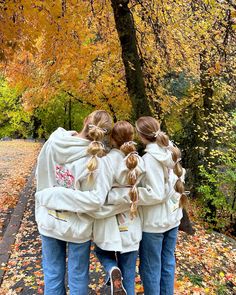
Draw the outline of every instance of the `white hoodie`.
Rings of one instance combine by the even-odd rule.
[[[96,219],[94,223],[94,228],[93,235],[95,244],[102,249],[110,251],[119,251],[122,253],[138,250],[142,234],[142,230],[141,221],[139,215],[131,220],[130,213],[130,200],[127,203],[126,209],[121,213],[111,217],[103,219]],[[120,150],[116,149],[112,149],[108,155],[101,160],[108,162],[106,163],[110,168],[110,173],[113,174],[113,183],[110,185],[118,187],[115,191],[117,195],[113,197],[116,199],[120,197],[120,192],[122,189],[121,187],[127,185],[127,177],[129,170],[125,164],[126,158],[124,154]],[[141,179],[144,175],[144,164],[141,157],[138,157],[138,164],[136,169],[140,172],[139,176],[137,180],[137,185]],[[117,241],[115,242],[110,238],[116,230],[117,224],[119,231],[119,236],[117,236]],[[95,214],[92,213],[95,218],[98,218],[95,211]],[[121,243],[118,242],[121,236]],[[120,204],[115,206],[119,208]],[[109,207],[108,205],[103,207]]]
[[[153,202],[149,199],[150,193],[148,190],[142,189],[139,192],[144,200],[146,196],[146,206],[140,206],[140,212],[143,222],[143,231],[151,233],[160,233],[165,232],[179,225],[182,217],[182,210],[179,205],[180,194],[174,190],[174,186],[177,180],[177,176],[173,173],[173,168],[175,164],[172,159],[172,154],[168,149],[159,147],[156,143],[151,143],[146,146],[145,152],[147,153],[143,156],[144,164],[145,162],[146,176],[141,185],[152,188],[153,198]],[[156,205],[150,205],[156,203]]]
[[[105,201],[106,195],[98,195],[92,194],[88,191],[97,187],[94,185],[101,185],[96,181],[93,183],[88,183],[87,180],[88,171],[86,167],[90,157],[87,154],[87,149],[90,141],[73,135],[75,131],[67,131],[62,128],[58,128],[49,138],[43,147],[38,157],[36,173],[37,187],[35,212],[39,231],[42,235],[48,236],[66,241],[80,243],[90,240],[92,237],[93,218],[83,213],[97,210]],[[106,180],[101,183],[106,187],[110,181],[106,182],[110,175],[105,169],[101,169],[101,159],[98,159],[99,163],[98,168],[96,173],[103,173],[103,178]],[[67,189],[75,193],[75,189],[86,190],[86,194],[81,196],[75,194],[75,198],[72,202],[67,196]],[[72,205],[74,212],[68,212],[68,207],[70,210]],[[52,193],[55,198],[50,198]],[[82,214],[74,213],[78,212]]]
[[[179,206],[180,194],[175,191],[174,186],[177,180],[177,176],[174,174],[173,169],[175,163],[172,159],[172,153],[167,148],[163,148],[154,143],[149,143],[145,150],[146,154],[142,157],[145,165],[145,169],[146,173],[144,177],[141,181],[141,187],[138,187],[139,197],[138,206],[144,232],[148,232],[159,233],[164,232],[179,225],[182,217],[182,210]],[[109,194],[109,204],[124,204],[130,201],[126,188],[119,191],[119,195],[115,188]],[[181,176],[183,182],[184,180],[185,169],[182,178]]]
[[[125,204],[115,205],[117,206],[107,204],[95,212],[91,210],[87,211],[89,215],[95,218],[93,229],[93,240],[99,247],[105,250],[126,252],[133,251],[138,249],[142,231],[140,218],[138,216],[131,221],[129,214],[130,206],[130,202],[126,202]],[[112,149],[109,154],[101,159],[100,167],[98,175],[96,179],[96,186],[94,190],[86,191],[76,191],[71,189],[59,188],[54,188],[45,190],[43,191],[48,193],[38,197],[39,203],[42,205],[46,205],[50,208],[59,210],[64,209],[74,212],[80,212],[81,209],[80,204],[82,199],[90,195],[99,197],[106,196],[113,185],[119,186],[123,186],[127,185],[127,177],[128,169],[125,163],[125,156],[119,149]],[[139,156],[139,163],[137,168],[140,172],[138,183],[144,174],[144,165],[142,160]],[[60,199],[56,196],[60,189]],[[115,190],[119,196],[119,188]],[[62,198],[63,202],[60,201]]]

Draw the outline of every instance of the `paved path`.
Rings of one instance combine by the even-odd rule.
[[[4,235],[3,242],[0,247],[1,269],[0,278],[2,281],[0,292],[1,295],[10,294],[30,295],[43,294],[43,278],[41,266],[41,243],[34,217],[34,193],[35,191],[32,179],[30,179],[27,188],[21,196],[18,205],[13,214]],[[95,294],[110,294],[109,288],[104,286],[104,280],[105,274],[100,264],[97,260],[92,249],[91,253],[90,276],[90,295]]]

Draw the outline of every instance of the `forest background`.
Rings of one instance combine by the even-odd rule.
[[[35,0],[1,0],[0,8],[0,138],[46,138],[59,126],[69,129],[80,129],[84,117],[95,108],[109,111],[115,121],[123,119],[133,122],[141,115],[153,115],[161,121],[162,128],[181,149],[183,166],[187,169],[187,187],[200,209],[200,217],[217,230],[236,236],[236,89],[236,3],[231,0],[75,0],[57,0],[51,1]]]

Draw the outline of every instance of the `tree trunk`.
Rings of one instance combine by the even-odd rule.
[[[72,130],[72,113],[71,115],[72,111],[72,102],[71,97],[68,102],[68,126],[69,130]]]
[[[206,141],[201,144],[204,148],[204,166],[208,171],[208,162],[211,150],[215,148],[216,144],[216,140],[211,119],[212,116],[215,111],[213,104],[213,93],[214,95],[212,78],[209,74],[209,69],[211,65],[209,65],[209,57],[205,49],[200,55],[200,80],[201,88],[203,99],[203,122],[204,130],[208,137]],[[212,224],[215,224],[216,211],[216,207],[213,203],[211,199],[207,201],[207,206],[211,211],[207,212],[205,217],[207,221],[210,219]]]
[[[132,119],[135,120],[139,117],[143,115],[151,115],[151,111],[150,107],[146,93],[144,80],[141,66],[140,59],[137,48],[137,44],[136,33],[131,12],[128,6],[130,0],[111,0],[116,26],[117,31],[119,38],[122,50],[122,59],[124,64],[126,76],[126,80],[128,92],[132,103],[133,109]],[[184,214],[181,223],[181,230],[185,231],[186,233],[193,234],[194,232],[186,210],[184,210]]]
[[[138,53],[137,46],[136,33],[131,12],[128,6],[130,0],[111,0],[116,26],[117,31],[119,38],[122,50],[122,59],[124,64],[126,76],[126,80],[128,92],[132,103],[133,108],[132,119],[135,120],[139,117],[143,115],[151,115],[151,111],[145,89],[145,85],[142,72],[139,54]]]

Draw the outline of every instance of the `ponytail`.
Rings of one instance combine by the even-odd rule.
[[[178,147],[169,145],[169,138],[165,133],[161,132],[160,133],[156,139],[157,144],[164,147],[168,148],[171,151],[172,155],[172,159],[175,163],[174,168],[173,166],[173,171],[178,178],[176,182],[174,187],[175,191],[179,193],[180,195],[180,200],[179,204],[182,208],[187,206],[188,200],[185,191],[184,183],[181,177],[183,174],[183,169],[181,163],[180,165],[181,157],[181,153]],[[164,145],[161,143],[165,143]],[[167,140],[168,138],[168,142]]]
[[[175,163],[174,168],[173,166],[173,171],[177,177],[178,178],[175,184],[174,188],[180,195],[180,207],[184,207],[188,204],[187,194],[185,191],[184,183],[181,177],[182,177],[183,173],[183,169],[180,163],[181,159],[181,153],[178,147],[170,145],[169,142],[169,138],[165,133],[161,131],[159,122],[155,119],[152,117],[149,116],[145,117],[141,117],[137,120],[136,125],[136,129],[140,135],[146,139],[151,142],[155,142],[160,146],[164,148],[166,148],[170,150],[172,154],[172,159]]]
[[[97,168],[98,164],[98,157],[101,157],[105,155],[105,149],[103,143],[98,141],[92,141],[89,145],[87,150],[87,154],[92,156],[88,163],[87,164],[87,168],[89,172],[87,180],[89,184],[90,183],[91,183],[93,179],[93,175]]]
[[[176,182],[174,187],[175,191],[179,193],[180,195],[180,201],[179,203],[182,208],[186,207],[188,203],[188,199],[186,193],[185,194],[185,189],[184,182],[181,177],[182,177],[183,173],[183,168],[181,164],[180,165],[181,157],[181,153],[179,149],[175,146],[170,146],[168,147],[172,153],[172,158],[175,163],[175,166],[173,167],[173,171],[178,178]]]
[[[110,116],[107,112],[102,110],[97,110],[99,111],[95,111],[88,116],[85,121],[85,129],[86,136],[91,142],[88,147],[87,152],[88,155],[92,155],[87,164],[88,173],[89,172],[87,180],[89,183],[93,181],[94,172],[95,172],[98,166],[98,157],[102,157],[106,154],[105,149],[105,147],[102,141],[103,141],[105,136],[109,133],[112,126],[112,120]]]
[[[140,173],[137,168],[138,162],[138,154],[136,151],[135,142],[131,141],[127,142],[125,142],[120,148],[120,149],[126,156],[125,161],[126,165],[129,170],[127,177],[127,181],[131,188],[129,192],[129,195],[131,203],[130,213],[131,219],[135,218],[137,215],[138,192],[136,185],[138,177]]]

